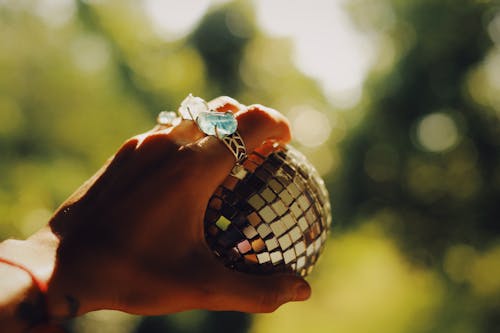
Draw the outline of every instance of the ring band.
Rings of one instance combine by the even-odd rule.
[[[232,134],[222,137],[216,137],[223,142],[236,159],[236,164],[240,164],[247,158],[247,154],[244,142],[241,136],[238,131],[237,131]]]

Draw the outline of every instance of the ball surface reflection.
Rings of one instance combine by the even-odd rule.
[[[291,272],[304,277],[311,272],[323,248],[331,221],[330,205],[327,191],[323,181],[318,173],[302,154],[292,147],[271,142],[267,142],[250,154],[239,173],[228,176],[209,200],[204,221],[206,241],[215,254],[229,267],[244,272],[260,274],[268,274],[278,272]]]

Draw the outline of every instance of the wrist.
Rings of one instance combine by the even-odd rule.
[[[61,280],[54,278],[57,268],[57,253],[59,245],[59,240],[51,231],[47,226],[26,240],[15,240],[11,239],[0,243],[0,257],[11,263],[2,265],[4,271],[8,270],[7,278],[12,282],[10,289],[15,294],[5,299],[2,308],[7,309],[18,320],[22,321],[29,326],[31,322],[38,322],[50,320],[55,321],[73,316],[82,312],[75,310],[75,302],[71,295],[73,287]],[[5,304],[10,298],[10,304]]]
[[[0,263],[0,326],[7,332],[21,332],[32,326],[40,316],[34,313],[29,319],[25,315],[26,305],[32,304],[35,305],[39,299],[39,292],[33,288],[34,284],[30,276],[24,271],[4,261]],[[33,306],[29,308],[33,308],[39,309],[38,314],[43,313],[43,307]]]

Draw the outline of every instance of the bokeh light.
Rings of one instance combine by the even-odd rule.
[[[75,66],[83,72],[90,73],[98,72],[106,67],[110,59],[110,51],[109,46],[106,41],[99,37],[94,35],[89,34],[87,35],[82,35],[75,39],[72,43],[70,50]]]
[[[307,106],[297,107],[291,110],[289,114],[292,128],[292,133],[295,139],[301,144],[308,147],[316,147],[325,143],[330,135],[331,129],[329,122],[329,120],[325,114]]]
[[[303,1],[288,1],[284,0],[274,1],[259,0],[255,2],[258,22],[265,31],[273,36],[282,36],[291,37],[294,43],[294,60],[299,69],[316,78],[321,82],[323,90],[333,104],[337,104],[343,108],[353,107],[360,101],[362,84],[372,63],[376,48],[369,36],[361,34],[352,23],[343,7],[345,1],[339,0],[332,1],[326,0],[315,1],[313,5]]]
[[[457,126],[452,117],[442,112],[438,112],[424,116],[419,122],[417,126],[417,139],[423,149],[433,152],[442,152],[451,149],[458,143],[460,138]]]
[[[61,26],[69,22],[73,17],[76,11],[76,3],[71,0],[42,0],[36,1],[33,5],[34,13],[38,16],[43,20],[45,24],[55,27]]]
[[[173,40],[181,38],[190,33],[193,28],[206,11],[210,3],[210,0],[187,0],[183,1],[161,0],[146,0],[142,2],[146,13],[151,20],[154,29],[160,38],[167,40]],[[172,8],[175,8],[174,14]]]

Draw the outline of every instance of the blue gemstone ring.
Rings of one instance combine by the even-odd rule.
[[[223,142],[234,156],[236,160],[236,169],[247,158],[247,154],[245,145],[241,136],[237,131],[238,124],[237,120],[232,112],[219,112],[210,109],[208,103],[201,98],[189,94],[181,103],[178,111],[182,119],[191,120],[195,122],[200,130],[207,135],[216,137]]]
[[[210,109],[208,103],[200,97],[196,97],[191,94],[189,94],[181,103],[178,111],[182,119],[195,121],[200,130],[207,135],[216,136],[220,138],[230,135],[236,132],[238,124],[233,112],[217,112]]]
[[[208,135],[217,136],[215,137],[221,138],[232,134],[236,132],[238,124],[236,118],[232,112],[221,112],[213,111],[205,112],[199,112],[197,119],[196,117],[196,122],[201,131]]]

